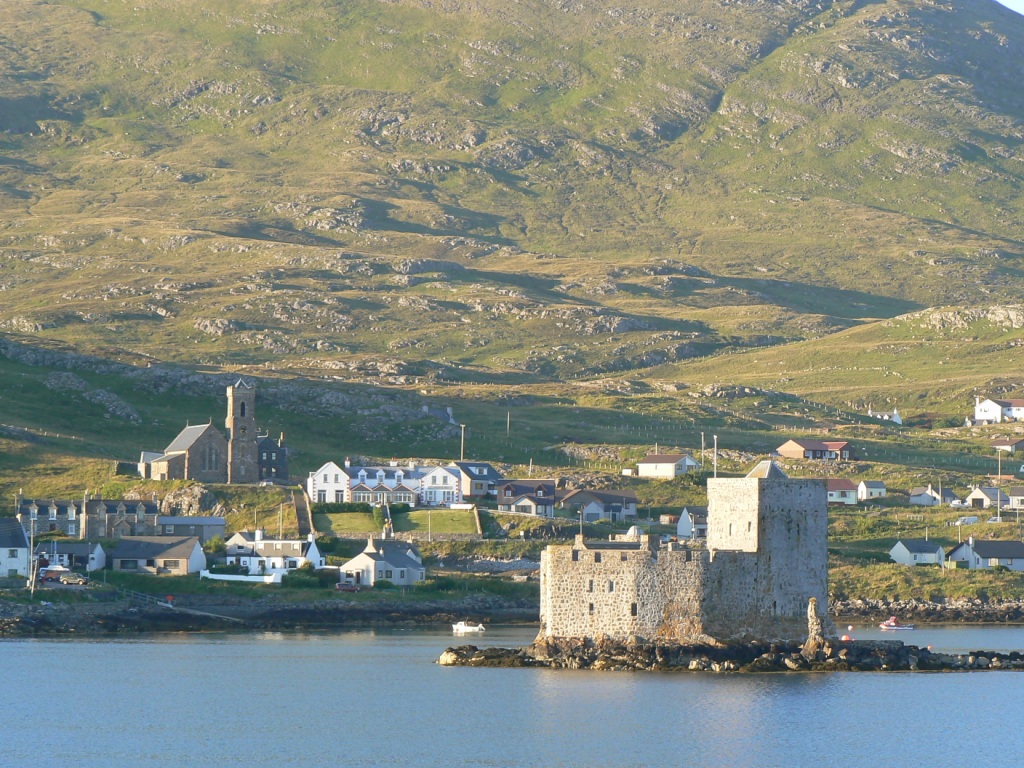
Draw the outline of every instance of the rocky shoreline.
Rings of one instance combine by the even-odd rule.
[[[445,666],[493,667],[530,667],[619,671],[666,671],[767,673],[845,671],[925,671],[1024,670],[1024,654],[1017,652],[1008,653],[978,652],[963,655],[936,653],[924,648],[904,645],[901,641],[827,641],[819,651],[809,653],[796,643],[755,643],[720,646],[614,642],[562,639],[542,642],[522,648],[480,648],[470,645],[447,648],[436,663]]]
[[[829,601],[829,616],[841,623],[851,623],[857,621],[880,621],[891,616],[897,616],[903,621],[922,624],[944,624],[967,623],[992,624],[1024,624],[1024,600],[983,600],[979,598],[958,598],[940,601],[852,599]]]

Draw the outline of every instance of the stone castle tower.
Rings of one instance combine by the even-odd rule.
[[[228,435],[228,472],[227,483],[233,484],[256,483],[259,478],[257,429],[255,419],[255,388],[240,379],[235,384],[227,387],[227,415],[225,424]]]
[[[807,631],[807,605],[812,596],[819,606],[827,606],[827,517],[824,481],[791,479],[770,462],[763,462],[744,478],[710,479],[707,550],[692,549],[673,542],[661,547],[658,537],[644,535],[639,529],[609,541],[584,541],[580,535],[572,545],[550,545],[541,555],[541,625],[538,641],[557,638],[602,638],[625,641],[632,637],[655,641],[687,643],[803,640]],[[827,634],[836,632],[826,616],[824,623]]]

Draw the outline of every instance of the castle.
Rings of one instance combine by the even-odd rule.
[[[162,453],[144,452],[139,463],[139,472],[142,477],[159,480],[188,479],[200,482],[238,484],[255,483],[261,481],[288,483],[287,449],[282,435],[277,441],[266,434],[258,434],[255,418],[255,387],[240,379],[235,384],[227,387],[227,416],[225,422],[227,438],[210,423],[196,426],[186,426]]]
[[[788,478],[773,462],[763,462],[743,478],[715,478],[708,481],[708,529],[706,550],[691,549],[673,542],[661,546],[657,536],[644,536],[637,529],[608,541],[588,542],[578,535],[572,545],[550,545],[541,557],[541,626],[537,641],[570,638],[674,642],[683,644],[802,640],[807,636],[809,598],[816,598],[818,605],[827,605],[827,505],[824,481]],[[834,635],[834,628],[825,618],[826,632]]]

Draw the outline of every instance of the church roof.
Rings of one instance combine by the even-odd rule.
[[[167,447],[164,452],[165,455],[187,451],[208,429],[212,427],[212,424],[204,424],[200,425],[190,426],[184,428]]]

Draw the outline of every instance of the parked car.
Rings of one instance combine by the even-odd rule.
[[[350,582],[339,582],[335,587],[337,591],[348,592],[356,592],[360,591],[360,587]]]
[[[71,584],[84,585],[88,584],[89,579],[84,575],[74,572],[67,572],[60,575],[59,580],[61,584]]]
[[[69,569],[63,566],[48,566],[48,567],[41,569],[39,573],[39,580],[41,583],[50,582],[57,582],[63,574],[70,573]]]
[[[960,526],[963,525],[969,525],[978,523],[979,519],[977,516],[965,516],[957,519],[954,525]]]

